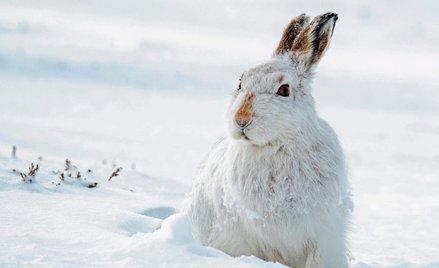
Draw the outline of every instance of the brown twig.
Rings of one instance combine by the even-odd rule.
[[[34,179],[39,169],[39,165],[34,165],[34,163],[31,163],[30,167],[29,165],[29,170],[27,174],[22,172],[18,172],[18,173],[21,177],[24,183],[25,182],[27,181],[25,180],[29,178],[29,182],[32,183],[33,179]],[[14,171],[16,171],[15,169]]]
[[[71,161],[68,159],[66,159],[65,162],[65,169],[63,170],[67,171],[70,170],[71,166]]]
[[[122,169],[122,167],[117,168],[115,171],[114,170],[108,180],[109,181],[111,181],[112,178],[115,177],[119,176],[119,173]]]
[[[36,174],[39,169],[39,165],[37,163],[36,167],[32,162],[31,165],[30,164],[28,175],[34,177],[35,177]]]

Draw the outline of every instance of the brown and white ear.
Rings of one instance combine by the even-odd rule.
[[[330,40],[338,17],[336,13],[325,13],[314,18],[311,23],[304,27],[294,40],[291,49],[292,56],[301,64],[305,67],[305,71],[310,71],[320,60],[329,46]]]
[[[302,14],[292,19],[285,29],[282,36],[277,48],[274,53],[274,55],[277,55],[282,54],[291,50],[294,41],[297,36],[309,22],[310,18],[304,14]]]

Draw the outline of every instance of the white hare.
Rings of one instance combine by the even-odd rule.
[[[350,206],[349,187],[346,176],[343,153],[336,135],[328,124],[317,116],[310,86],[314,68],[328,48],[337,18],[336,13],[326,13],[316,17],[310,22],[309,17],[303,14],[293,19],[288,25],[272,58],[267,62],[245,71],[242,75],[239,86],[230,101],[227,112],[228,120],[228,134],[215,144],[203,165],[186,205],[186,210],[192,222],[194,236],[206,245],[217,248],[233,256],[253,255],[265,260],[277,262],[294,267],[331,267],[342,268],[348,266],[348,254],[346,238]]]

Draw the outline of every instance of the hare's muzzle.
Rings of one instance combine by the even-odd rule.
[[[247,92],[245,96],[245,98],[239,109],[236,111],[235,116],[235,121],[237,125],[241,128],[245,128],[251,121],[253,115],[252,108],[252,104],[254,96],[255,95],[251,92]]]

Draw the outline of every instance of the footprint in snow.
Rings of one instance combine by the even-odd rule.
[[[125,234],[132,236],[138,233],[150,233],[155,231],[161,228],[162,221],[172,215],[176,213],[175,209],[171,207],[155,207],[146,210],[141,213],[137,214],[127,221],[121,225],[121,228]]]
[[[130,236],[132,236],[138,233],[149,233],[153,232],[161,227],[161,220],[154,218],[147,218],[140,215],[135,215],[137,216],[134,216],[130,219],[122,224],[120,226],[124,234],[126,234]]]
[[[176,212],[175,208],[169,207],[155,207],[146,210],[141,214],[147,216],[152,217],[163,220],[176,213]]]

